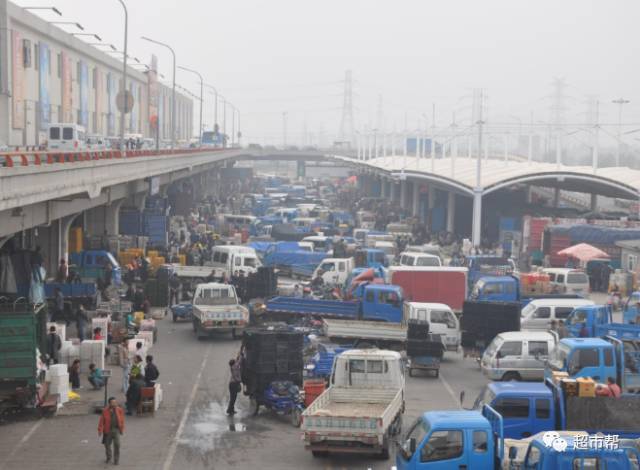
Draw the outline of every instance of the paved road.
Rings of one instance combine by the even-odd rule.
[[[301,468],[334,469],[389,469],[393,463],[360,456],[320,459],[315,459],[304,448],[299,431],[287,422],[263,410],[258,417],[247,416],[248,400],[242,396],[239,402],[240,413],[231,419],[224,414],[227,398],[228,360],[236,354],[240,343],[227,337],[216,338],[210,341],[196,341],[190,325],[162,320],[159,327],[159,341],[152,350],[161,373],[160,380],[166,393],[163,405],[154,417],[128,417],[120,467],[143,469],[297,469]],[[27,419],[0,426],[0,469],[37,469],[51,467],[74,469],[105,468],[103,452],[96,433],[97,416],[83,413],[75,416],[59,416],[44,420]],[[457,396],[461,390],[466,390],[469,403],[486,382],[474,362],[450,353],[444,359],[440,378],[422,377],[407,378],[405,426],[423,411],[433,409],[452,409],[458,407]],[[102,393],[86,391],[95,399],[99,400]],[[119,370],[116,366],[114,381],[119,383]]]

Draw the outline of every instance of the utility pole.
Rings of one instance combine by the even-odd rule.
[[[621,141],[622,131],[621,133],[622,125],[622,109],[624,104],[627,104],[631,101],[620,98],[611,102],[618,105],[618,121],[617,144],[615,158],[616,167],[620,167],[621,147]]]
[[[474,96],[476,99],[477,113],[478,119],[476,123],[478,127],[478,151],[476,161],[476,184],[474,190],[473,212],[472,231],[472,243],[474,247],[480,246],[481,240],[481,222],[482,200],[482,182],[481,178],[482,160],[483,138],[483,89],[474,91]]]
[[[353,142],[354,127],[353,106],[353,83],[351,70],[346,70],[345,75],[343,98],[342,116],[340,125],[339,138],[341,142]]]
[[[287,145],[287,113],[286,111],[282,113],[283,137],[283,148],[286,149]]]

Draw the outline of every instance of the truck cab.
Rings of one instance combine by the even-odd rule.
[[[118,262],[111,253],[105,250],[89,250],[71,254],[69,258],[69,267],[76,270],[84,282],[90,281],[94,281],[98,279],[104,279],[104,271],[107,264],[111,266],[111,281],[114,285],[119,286],[122,280],[122,275],[121,268]]]
[[[359,249],[355,251],[355,263],[356,267],[363,268],[367,267],[379,268],[388,266],[385,252],[383,250],[370,248],[364,249]]]
[[[214,332],[230,331],[235,339],[249,322],[249,313],[247,308],[241,305],[234,286],[229,284],[213,283],[197,284],[193,297],[192,303],[193,307],[192,314],[194,332],[199,339],[209,336]]]
[[[513,276],[483,276],[476,282],[470,295],[470,300],[483,301],[492,301],[515,302],[520,301],[520,293],[519,282],[517,278]]]
[[[361,319],[372,321],[387,321],[395,323],[400,323],[402,319],[403,294],[402,290],[399,286],[383,284],[372,284],[365,286],[363,292],[363,296],[361,300]]]
[[[489,407],[485,406],[482,412],[453,410],[449,411],[430,411],[425,413],[410,426],[405,438],[398,446],[396,464],[397,470],[456,469],[490,469],[495,467],[495,458],[502,459],[503,444],[501,417]]]
[[[435,334],[440,335],[447,350],[452,351],[456,351],[460,345],[461,337],[460,327],[458,319],[450,307],[444,304],[436,303],[404,302],[404,321],[416,320],[420,322],[425,322],[429,324],[429,332]]]
[[[469,276],[468,281],[471,288],[482,277],[489,275],[490,276],[502,276],[517,272],[514,261],[508,258],[489,255],[475,255],[466,257],[466,266],[469,270]]]
[[[312,279],[315,279],[322,270],[322,278],[325,285],[344,285],[354,267],[354,258],[325,258],[314,271],[312,275]]]
[[[571,335],[576,337],[583,336],[583,331],[586,331],[587,336],[594,337],[609,336],[624,340],[640,341],[640,326],[635,324],[619,323],[613,323],[611,309],[610,305],[602,306],[591,305],[593,306],[582,306],[575,309],[569,316],[566,321],[566,325]]]

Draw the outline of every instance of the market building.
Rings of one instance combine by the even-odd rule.
[[[87,133],[108,137],[120,135],[120,115],[116,98],[122,87],[122,62],[24,9],[6,0],[0,0],[0,141],[12,147],[37,146],[45,144],[48,123],[74,123],[83,126]],[[148,72],[127,68],[127,88],[133,97],[133,108],[125,117],[125,133],[156,138],[155,125],[159,126],[160,140],[171,140],[171,88],[157,81],[157,60],[153,57]],[[192,137],[193,105],[192,99],[181,93],[176,93],[176,140],[185,142]]]

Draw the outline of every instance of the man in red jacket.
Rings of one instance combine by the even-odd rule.
[[[124,422],[124,410],[118,404],[114,397],[110,397],[108,401],[108,406],[103,409],[98,426],[98,434],[102,437],[102,441],[105,447],[106,453],[106,463],[110,462],[112,456],[111,445],[113,442],[113,461],[114,465],[119,465],[120,441],[120,437],[124,432],[125,425]]]

